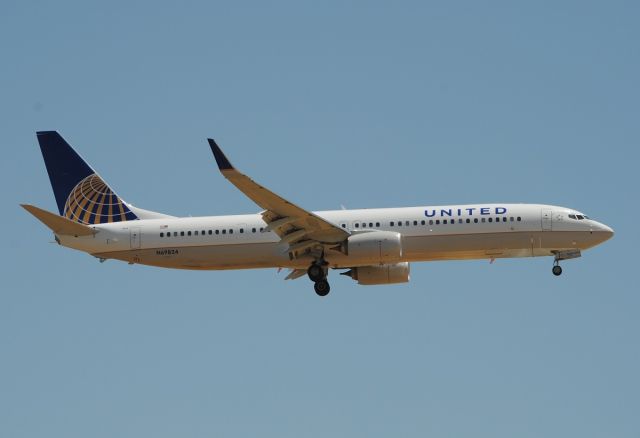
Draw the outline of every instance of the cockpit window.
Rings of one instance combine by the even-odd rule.
[[[578,220],[589,219],[589,217],[585,215],[581,214],[570,214],[567,216],[571,219]]]

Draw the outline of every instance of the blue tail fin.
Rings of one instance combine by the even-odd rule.
[[[76,222],[83,224],[96,224],[134,220],[139,219],[98,175],[73,149],[56,131],[37,132],[37,136],[54,193],[60,214]]]

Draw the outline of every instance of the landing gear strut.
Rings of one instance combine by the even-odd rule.
[[[317,295],[322,296],[326,296],[330,291],[330,286],[327,280],[327,268],[328,264],[324,260],[320,260],[310,265],[307,271],[307,274],[310,280],[314,282],[314,289]]]

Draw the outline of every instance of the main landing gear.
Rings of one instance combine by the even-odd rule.
[[[324,260],[320,260],[315,262],[308,267],[307,273],[310,280],[314,282],[314,289],[317,295],[322,296],[326,296],[330,291],[330,286],[327,280],[328,264]]]

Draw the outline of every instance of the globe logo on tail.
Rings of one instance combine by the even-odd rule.
[[[118,222],[138,219],[137,217],[97,174],[91,174],[79,182],[73,189],[69,195],[65,204],[64,211],[64,216],[73,221],[87,225],[96,224]]]

